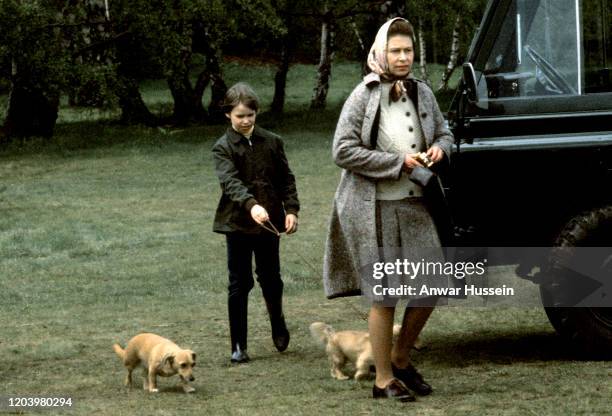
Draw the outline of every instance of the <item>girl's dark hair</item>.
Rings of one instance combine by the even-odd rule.
[[[222,103],[222,109],[225,114],[230,113],[232,109],[242,103],[245,106],[256,112],[259,110],[259,98],[251,87],[247,84],[243,82],[239,82],[228,89]]]
[[[400,35],[408,36],[412,39],[414,44],[415,39],[414,38],[414,30],[412,25],[407,21],[402,19],[398,19],[393,22],[389,27],[387,34],[387,40],[393,36]]]

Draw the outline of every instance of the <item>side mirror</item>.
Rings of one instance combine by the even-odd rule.
[[[477,83],[475,71],[473,66],[471,62],[467,62],[463,64],[463,80],[465,87],[465,92],[469,101],[473,103],[478,103]]]

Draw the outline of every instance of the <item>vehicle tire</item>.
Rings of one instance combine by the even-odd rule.
[[[545,276],[549,276],[553,284],[540,284],[540,290],[541,298],[544,305],[564,304],[562,294],[572,290],[571,285],[572,277],[567,274],[572,272],[560,265],[568,263],[574,252],[567,247],[612,247],[612,206],[590,211],[574,218],[566,225],[560,233],[550,253],[545,270]],[[558,333],[583,355],[590,358],[607,358],[612,357],[612,307],[559,307],[549,306],[544,308],[551,323]],[[612,253],[597,260],[597,264],[606,269],[606,275],[612,280]]]

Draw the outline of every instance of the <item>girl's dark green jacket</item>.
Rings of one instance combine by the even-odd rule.
[[[215,165],[215,170],[220,182],[222,193],[215,215],[213,231],[220,233],[238,232],[249,233],[267,232],[252,219],[250,211],[255,204],[261,205],[268,211],[271,221],[280,232],[285,231],[285,215],[291,213],[297,215],[300,207],[294,175],[289,167],[282,141],[276,134],[255,126],[250,141],[231,127],[217,141],[212,149]]]

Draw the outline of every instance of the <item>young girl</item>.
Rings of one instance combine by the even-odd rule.
[[[287,348],[290,336],[287,329],[282,309],[283,284],[280,274],[279,247],[279,232],[294,233],[297,229],[298,197],[294,176],[289,167],[281,140],[278,136],[255,125],[256,116],[259,106],[258,99],[251,87],[244,83],[238,83],[228,90],[223,103],[224,111],[231,124],[223,136],[217,140],[212,150],[222,193],[215,216],[213,231],[225,234],[227,243],[227,260],[229,273],[228,306],[232,354],[231,363],[243,363],[251,360],[247,354],[247,325],[248,295],[254,284],[252,270],[252,257],[254,253],[256,267],[255,271],[265,300],[271,323],[273,343],[280,353]]]

